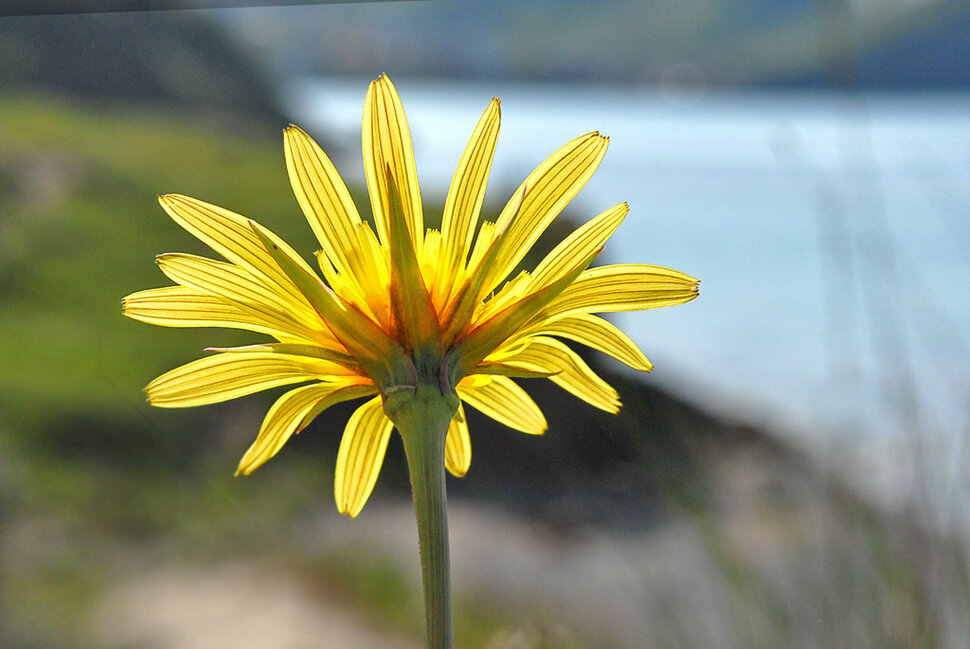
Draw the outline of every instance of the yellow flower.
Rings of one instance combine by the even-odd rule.
[[[163,374],[146,387],[148,402],[159,407],[189,407],[224,401],[274,387],[307,383],[283,394],[268,411],[257,438],[240,461],[238,473],[248,474],[275,455],[291,436],[329,406],[345,400],[371,397],[349,417],[337,457],[335,496],[339,511],[356,517],[373,490],[394,424],[385,411],[390,396],[429,384],[524,434],[542,434],[548,426],[541,410],[512,377],[545,377],[597,408],[616,413],[621,405],[616,391],[589,368],[560,338],[593,347],[639,370],[650,371],[651,363],[627,336],[594,313],[655,308],[683,303],[697,297],[697,280],[669,268],[632,264],[587,268],[628,211],[623,203],[604,211],[566,238],[531,272],[522,272],[505,282],[540,235],[595,172],[609,141],[598,133],[585,134],[562,147],[527,177],[494,222],[478,222],[499,128],[500,102],[494,98],[483,113],[461,158],[445,202],[440,231],[425,227],[410,135],[401,102],[391,81],[384,75],[369,86],[363,116],[362,152],[374,226],[363,220],[329,158],[308,135],[294,125],[285,130],[285,158],[292,189],[322,248],[315,254],[323,279],[280,238],[256,223],[225,209],[180,195],[160,196],[161,205],[174,220],[225,258],[226,262],[185,254],[160,254],[157,264],[176,285],[132,294],[123,300],[123,314],[151,324],[179,327],[211,326],[247,329],[271,336],[277,342],[208,350],[216,353]],[[452,475],[463,476],[470,466],[471,448],[463,408],[459,404],[447,434],[444,463]]]

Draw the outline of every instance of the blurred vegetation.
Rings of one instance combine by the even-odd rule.
[[[254,436],[273,393],[188,411],[149,409],[139,391],[155,375],[198,356],[206,346],[244,344],[260,338],[247,332],[159,328],[128,320],[120,315],[121,296],[168,282],[150,262],[155,254],[172,251],[212,254],[173,223],[151,199],[158,192],[181,192],[236,210],[275,230],[306,255],[317,247],[288,188],[278,130],[245,134],[164,109],[116,110],[73,103],[55,96],[27,94],[0,97],[0,354],[0,596],[0,647],[88,647],[91,615],[105,592],[149,567],[188,564],[198,571],[233,557],[264,562],[311,585],[313,592],[345,601],[375,628],[412,638],[421,635],[412,529],[404,528],[407,544],[378,526],[382,511],[347,524],[358,536],[321,541],[311,521],[331,509],[332,462],[349,406],[334,407],[288,445],[282,454],[248,479],[233,479],[235,463]],[[449,484],[456,502],[501,512],[503,527],[544,540],[529,581],[543,593],[536,597],[457,584],[456,632],[463,648],[518,649],[632,646],[606,634],[616,601],[600,600],[606,632],[578,617],[540,557],[563,556],[600,534],[634,551],[622,579],[642,581],[643,601],[637,620],[650,629],[650,646],[805,647],[950,647],[967,624],[958,615],[970,605],[966,553],[962,544],[924,528],[919,517],[888,515],[863,502],[772,436],[751,426],[721,421],[609,367],[599,367],[623,396],[625,407],[618,418],[589,408],[543,380],[527,386],[549,418],[550,433],[541,439],[518,435],[470,412],[475,459],[469,477]],[[401,449],[394,443],[370,509],[406,497],[407,481]],[[674,532],[676,541],[668,551],[651,550]],[[517,570],[487,563],[487,572]],[[327,517],[327,530],[345,529]]]
[[[243,343],[240,333],[162,330],[128,320],[120,315],[120,297],[138,289],[169,284],[151,262],[155,253],[176,250],[204,251],[170,221],[152,199],[161,189],[195,194],[223,204],[248,206],[300,243],[307,243],[292,219],[282,218],[287,206],[277,199],[288,192],[278,142],[260,141],[223,132],[215,135],[201,123],[186,122],[185,115],[160,111],[125,112],[78,107],[58,98],[23,95],[0,99],[0,356],[0,427],[5,471],[0,472],[0,525],[14,531],[2,538],[16,550],[22,521],[41,526],[39,539],[47,547],[35,557],[39,565],[10,560],[2,574],[4,628],[13,634],[4,647],[25,633],[64,647],[71,625],[83,615],[79,593],[104,580],[104,563],[115,552],[111,539],[144,539],[202,519],[215,536],[223,525],[236,525],[224,517],[227,502],[239,502],[235,513],[251,505],[231,478],[231,457],[222,458],[224,481],[208,482],[205,451],[220,443],[218,435],[207,435],[215,420],[204,415],[193,422],[177,413],[158,424],[141,398],[140,389],[153,375],[188,359],[207,345]],[[262,518],[299,501],[299,491],[287,502],[274,501]],[[65,580],[49,572],[60,570],[71,577]]]

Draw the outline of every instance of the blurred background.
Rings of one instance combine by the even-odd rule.
[[[560,145],[593,129],[611,136],[611,148],[598,172],[540,245],[550,247],[577,225],[624,199],[632,210],[599,261],[654,263],[702,278],[701,298],[685,306],[616,317],[657,366],[651,375],[636,375],[592,352],[584,357],[619,390],[625,407],[619,416],[604,415],[544,381],[524,381],[550,420],[546,436],[530,438],[471,415],[474,462],[466,479],[449,481],[457,644],[464,649],[598,648],[909,647],[965,649],[970,643],[970,453],[965,446],[970,414],[970,6],[957,0],[616,0],[604,2],[390,2],[244,7],[232,2],[157,0],[150,11],[126,12],[129,3],[7,3],[0,11],[0,647],[4,648],[407,648],[423,646],[416,536],[401,445],[392,442],[377,489],[358,520],[339,517],[332,501],[332,464],[349,407],[333,407],[252,477],[231,477],[276,393],[186,411],[149,409],[140,389],[159,373],[198,357],[205,347],[258,342],[255,333],[154,328],[120,316],[123,295],[168,283],[152,262],[159,252],[211,253],[164,215],[154,196],[179,192],[233,209],[273,229],[309,257],[316,245],[287,184],[280,134],[289,121],[304,126],[330,154],[364,210],[359,118],[368,82],[384,71],[393,78],[408,113],[427,213],[437,216],[461,150],[491,96],[503,99],[503,123],[485,209],[495,215],[521,180]]]

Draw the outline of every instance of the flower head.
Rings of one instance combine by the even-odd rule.
[[[560,243],[530,272],[523,271],[506,281],[541,234],[595,172],[609,141],[598,133],[585,134],[563,146],[527,177],[494,222],[478,222],[499,128],[500,102],[494,98],[482,115],[461,158],[445,202],[440,230],[426,230],[410,136],[401,102],[391,81],[384,75],[370,85],[364,106],[362,150],[374,224],[363,220],[329,158],[308,135],[294,125],[284,131],[286,165],[293,191],[321,247],[316,256],[320,274],[273,232],[229,210],[178,194],[159,197],[162,207],[178,223],[226,259],[221,261],[185,254],[161,254],[156,261],[175,286],[138,292],[123,299],[124,315],[160,326],[241,328],[271,336],[275,342],[232,348],[211,348],[213,354],[163,374],[145,388],[150,404],[162,407],[188,407],[224,401],[274,387],[305,384],[285,392],[267,412],[257,438],[240,461],[238,473],[248,474],[275,455],[291,436],[329,406],[346,400],[368,398],[349,418],[338,453],[334,492],[339,511],[356,517],[372,491],[394,426],[392,404],[398,396],[429,385],[460,398],[446,438],[445,463],[452,475],[463,476],[470,466],[471,450],[463,403],[517,430],[540,435],[547,427],[542,411],[512,377],[545,377],[597,408],[616,413],[621,405],[617,393],[560,338],[593,347],[639,370],[650,371],[651,363],[627,336],[595,313],[655,308],[683,303],[697,297],[697,280],[668,268],[636,264],[588,267],[627,213],[624,202],[596,216]]]

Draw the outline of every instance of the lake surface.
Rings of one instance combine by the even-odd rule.
[[[588,218],[623,200],[632,210],[601,258],[609,262],[641,262],[670,266],[702,278],[701,297],[686,306],[616,316],[614,320],[638,342],[657,367],[649,379],[706,408],[775,425],[802,446],[827,457],[846,458],[848,469],[878,491],[919,478],[911,453],[916,446],[929,462],[945,498],[964,493],[969,464],[962,442],[970,420],[970,93],[937,95],[743,94],[678,94],[616,87],[454,82],[396,79],[412,131],[422,191],[442,197],[474,125],[492,95],[502,98],[503,122],[486,203],[500,207],[523,178],[557,148],[580,134],[597,129],[611,137],[610,150],[595,176],[574,202],[572,212]],[[300,79],[286,93],[289,112],[308,130],[346,145],[346,154],[333,156],[345,179],[361,179],[360,118],[368,79]]]

